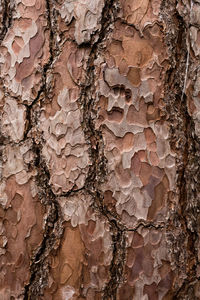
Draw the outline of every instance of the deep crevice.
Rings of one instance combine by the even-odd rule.
[[[102,134],[100,130],[96,130],[95,127],[92,116],[96,96],[95,91],[95,81],[96,79],[94,62],[98,55],[103,41],[112,30],[111,27],[117,16],[118,10],[118,4],[116,4],[114,0],[106,1],[102,12],[101,25],[101,29],[92,35],[89,45],[91,49],[87,63],[86,76],[85,82],[82,84],[79,102],[83,112],[82,120],[82,125],[86,140],[89,146],[89,152],[91,160],[91,164],[89,167],[88,175],[85,184],[85,189],[92,197],[94,202],[93,204],[95,209],[101,213],[107,220],[109,224],[112,238],[113,256],[110,267],[110,279],[103,291],[103,299],[116,299],[117,290],[122,278],[125,256],[125,234],[124,227],[116,220],[116,216],[112,216],[111,212],[107,208],[104,204],[103,199],[103,195],[100,189],[100,185],[105,179],[107,172],[106,166],[107,160],[104,154],[104,146]],[[78,47],[86,47],[83,44]],[[98,33],[98,38],[95,37]]]
[[[42,147],[42,137],[39,137],[39,142],[36,142],[35,138],[30,133],[33,127],[36,126],[37,115],[34,115],[33,110],[41,99],[48,98],[47,81],[47,74],[54,60],[56,51],[54,48],[54,35],[52,26],[50,0],[46,0],[46,6],[47,20],[49,32],[49,51],[50,55],[46,64],[44,65],[42,73],[42,84],[40,89],[38,92],[36,97],[30,105],[24,104],[26,107],[26,127],[23,142],[28,138],[31,137],[33,141],[33,151],[35,154],[35,166],[37,170],[36,182],[39,190],[38,194],[41,201],[46,210],[46,215],[44,232],[41,244],[32,258],[32,262],[30,268],[30,272],[31,274],[29,282],[24,289],[24,300],[36,300],[39,296],[43,294],[43,291],[48,282],[48,277],[50,261],[50,255],[55,254],[59,246],[63,231],[63,227],[62,225],[63,221],[61,209],[56,197],[57,197],[53,192],[49,183],[50,175],[47,165],[41,155]]]
[[[26,107],[26,129],[24,135],[23,141],[26,140],[32,128],[32,113],[33,107],[37,104],[40,99],[48,99],[47,80],[47,74],[53,63],[55,57],[56,49],[55,51],[54,38],[54,34],[52,25],[51,14],[51,10],[50,1],[46,0],[46,7],[47,21],[49,33],[49,58],[47,62],[43,67],[42,74],[42,83],[37,95],[33,101],[30,105],[23,103]]]
[[[45,221],[45,225],[42,243],[32,258],[32,262],[30,268],[31,277],[30,278],[29,284],[25,286],[24,296],[24,300],[34,300],[38,299],[38,296],[42,295],[44,287],[47,285],[49,268],[49,255],[55,254],[59,246],[60,240],[62,236],[63,231],[62,222],[62,214],[58,203],[54,194],[51,189],[49,184],[50,174],[45,162],[41,156],[41,152],[40,145],[34,143],[33,148],[35,155],[35,165],[38,171],[36,178],[36,182],[39,189],[39,196],[43,204],[47,209],[46,213],[47,217]]]
[[[199,175],[199,152],[198,148],[200,145],[197,137],[194,132],[194,122],[188,112],[187,97],[185,93],[185,85],[188,68],[187,64],[188,56],[188,49],[187,45],[188,39],[188,30],[189,26],[185,20],[180,14],[177,7],[178,1],[163,1],[162,6],[162,17],[166,25],[165,39],[169,52],[171,65],[166,75],[165,86],[165,99],[167,104],[166,109],[170,126],[171,142],[171,147],[173,151],[177,153],[176,165],[177,167],[177,181],[176,183],[178,190],[175,196],[176,201],[169,200],[169,212],[171,209],[171,214],[167,226],[168,240],[172,254],[172,260],[175,265],[175,278],[179,278],[174,283],[174,299],[196,299],[194,290],[191,284],[198,280],[196,270],[198,263],[198,257],[196,245],[198,238],[196,221],[197,217],[198,198],[197,194],[198,184],[194,182],[194,175],[196,171]],[[194,166],[198,167],[194,171]]]
[[[1,43],[4,39],[8,30],[10,27],[12,23],[12,1],[10,0],[4,0],[3,5],[3,11],[2,26],[2,30],[0,32],[0,41]]]

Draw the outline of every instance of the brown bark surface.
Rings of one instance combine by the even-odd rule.
[[[200,299],[199,239],[200,221],[199,217],[200,111],[200,69],[199,65],[200,47],[200,0],[0,0],[0,154],[1,158],[0,179],[0,299],[40,299],[53,300],[114,299],[121,300]]]

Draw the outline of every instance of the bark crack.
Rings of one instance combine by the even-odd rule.
[[[59,246],[63,231],[62,221],[62,214],[59,205],[53,192],[50,187],[49,182],[50,176],[49,171],[44,161],[41,156],[41,152],[40,145],[34,143],[34,151],[36,154],[35,161],[35,165],[38,171],[38,176],[37,174],[36,180],[38,184],[39,192],[39,196],[42,201],[42,204],[47,208],[43,239],[41,244],[32,258],[32,262],[30,267],[31,277],[28,285],[25,285],[24,300],[29,299],[38,299],[38,296],[42,294],[44,287],[47,285],[49,268],[49,254],[55,254]]]
[[[33,101],[30,105],[26,104],[24,104],[26,107],[26,127],[23,141],[26,140],[32,128],[32,111],[35,105],[36,104],[37,104],[40,99],[48,98],[47,81],[47,74],[53,63],[55,58],[55,54],[54,39],[54,35],[52,26],[51,13],[50,1],[46,0],[46,6],[47,22],[49,30],[49,58],[47,62],[44,66],[42,72],[42,84],[37,94],[37,95]]]
[[[3,13],[2,24],[2,28],[0,32],[0,44],[3,41],[6,35],[6,34],[12,23],[12,8],[13,10],[12,4],[13,6],[12,0],[4,0],[3,5]]]
[[[199,176],[199,140],[195,133],[194,122],[188,111],[187,95],[185,94],[187,81],[190,74],[190,56],[189,25],[187,20],[180,13],[178,8],[179,2],[173,3],[173,1],[163,1],[162,6],[162,17],[166,26],[166,42],[169,52],[171,66],[166,74],[165,97],[167,104],[167,117],[171,127],[170,131],[171,135],[171,147],[177,154],[176,164],[177,170],[177,181],[176,183],[177,189],[174,196],[174,200],[169,200],[169,209],[171,212],[167,227],[167,235],[173,262],[177,280],[174,282],[174,297],[177,299],[195,299],[194,283],[198,280],[197,272],[198,260],[197,246],[198,236],[198,227],[197,223],[198,215],[198,206],[200,202],[198,198],[199,185],[195,178]],[[191,18],[192,1],[188,12]]]
[[[24,289],[24,300],[38,299],[38,295],[42,295],[44,287],[47,286],[50,261],[50,254],[55,254],[57,249],[58,249],[63,232],[63,221],[61,209],[56,196],[49,185],[50,175],[48,168],[41,154],[42,148],[42,137],[33,136],[32,130],[37,123],[38,114],[34,114],[34,109],[38,103],[39,100],[48,98],[47,75],[53,63],[57,56],[58,52],[55,46],[53,29],[52,24],[52,15],[50,1],[46,0],[47,21],[49,30],[49,51],[50,55],[48,61],[43,67],[42,76],[43,83],[34,100],[30,105],[24,104],[26,107],[26,127],[23,140],[22,142],[31,137],[33,141],[33,151],[35,154],[35,166],[37,170],[36,182],[39,190],[39,197],[46,210],[46,214],[43,238],[41,244],[32,258],[30,269],[31,276],[29,282]]]
[[[112,238],[113,256],[110,267],[110,280],[104,288],[103,293],[103,299],[116,299],[117,289],[122,279],[125,256],[125,245],[126,241],[124,228],[109,211],[104,204],[103,201],[104,196],[100,189],[100,185],[105,179],[107,172],[107,160],[104,154],[104,144],[102,134],[100,130],[96,130],[94,124],[92,115],[94,112],[94,105],[96,96],[95,89],[95,83],[96,77],[94,64],[102,45],[102,43],[109,33],[112,31],[111,26],[115,20],[118,12],[118,4],[111,0],[106,2],[102,11],[101,23],[101,27],[100,31],[94,33],[91,38],[90,46],[91,48],[87,62],[86,73],[86,78],[81,88],[81,96],[79,100],[81,111],[83,111],[82,121],[82,125],[86,140],[89,146],[89,153],[91,158],[92,164],[90,165],[84,188],[92,197],[94,202],[94,208],[102,214],[108,220],[111,232]],[[83,44],[78,47],[85,47]],[[96,34],[99,37],[96,39]]]

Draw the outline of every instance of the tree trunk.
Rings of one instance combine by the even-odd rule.
[[[200,299],[199,237],[200,227],[199,209],[200,175],[200,70],[199,66],[200,46],[200,0],[0,0],[0,111],[1,115],[0,128],[1,170],[0,193],[0,215],[1,219],[0,242],[0,299],[45,299],[49,300],[84,299],[152,300],[167,299]]]

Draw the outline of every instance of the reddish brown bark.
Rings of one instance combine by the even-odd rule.
[[[0,210],[1,223],[0,242],[0,299],[115,299],[122,300],[137,299],[196,299],[200,298],[199,275],[199,92],[199,41],[200,1],[130,0],[59,1],[41,0],[0,0],[0,111],[1,115],[0,128],[1,155]]]

